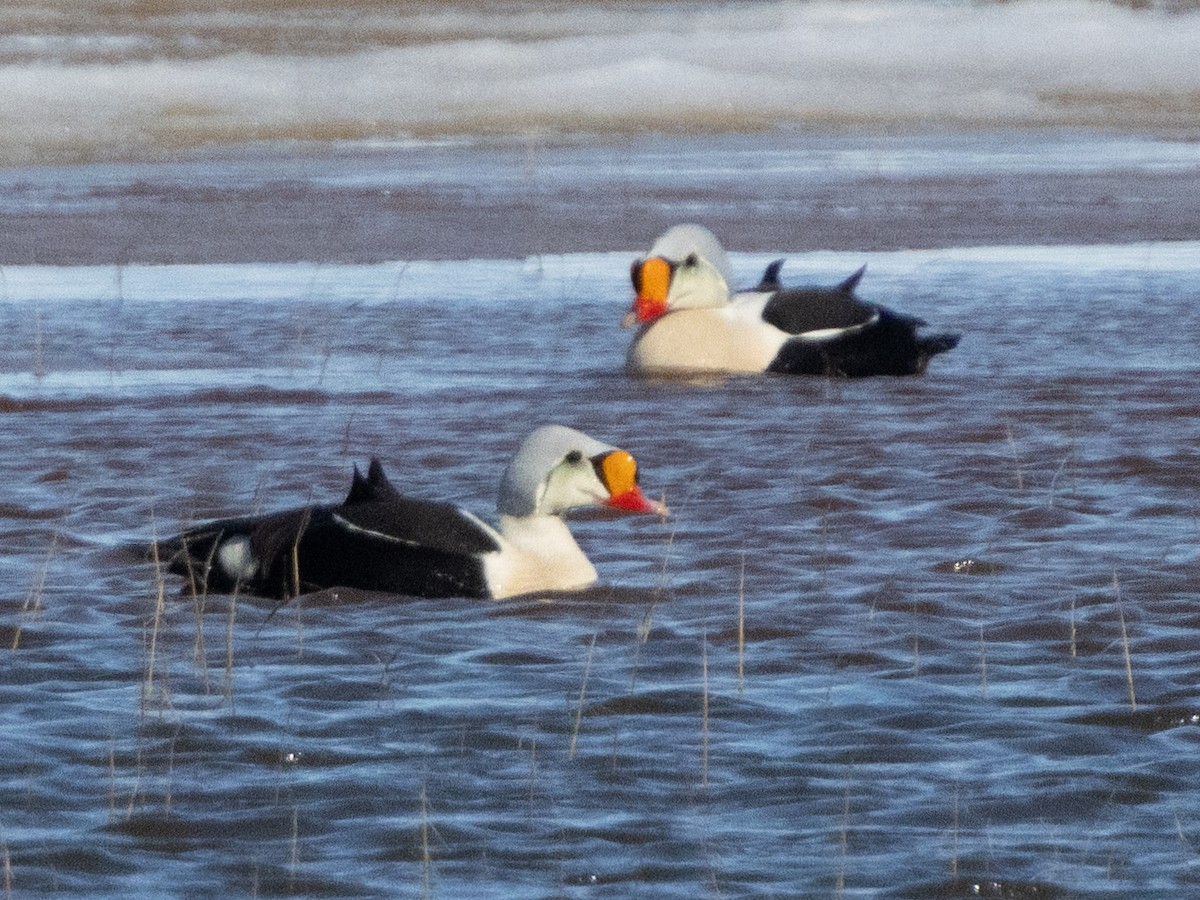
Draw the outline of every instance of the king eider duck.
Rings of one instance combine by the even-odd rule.
[[[771,373],[849,377],[921,374],[932,357],[955,347],[961,337],[956,334],[918,335],[924,321],[857,298],[854,291],[865,271],[864,267],[833,288],[783,288],[779,279],[782,259],[771,264],[756,288],[730,296],[731,270],[724,250],[708,228],[692,224],[674,226],[657,239],[646,258],[635,261],[630,272],[636,296],[631,312],[625,317],[624,327],[639,326],[627,355],[627,371],[635,375],[717,373]]]
[[[229,593],[236,591],[283,599],[319,589],[343,587],[424,597],[473,597],[499,599],[523,594],[583,589],[597,581],[597,571],[574,540],[563,517],[568,511],[583,507],[598,507],[633,513],[667,514],[666,506],[645,496],[639,486],[634,456],[567,427],[552,425],[536,429],[520,446],[503,475],[498,498],[498,528],[453,505],[410,498],[399,493],[388,480],[378,460],[372,460],[365,478],[356,467],[349,493],[341,504],[304,507],[262,516],[225,519],[190,529],[158,547],[159,558],[166,559],[169,571],[187,578],[186,590]]]

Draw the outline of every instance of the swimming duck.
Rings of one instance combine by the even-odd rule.
[[[582,589],[597,581],[596,570],[572,537],[563,514],[580,507],[598,507],[633,513],[667,514],[666,506],[645,496],[638,485],[637,465],[632,455],[565,426],[551,425],[538,428],[523,441],[502,477],[498,501],[498,527],[491,527],[469,512],[449,504],[405,497],[392,486],[377,458],[372,460],[365,477],[355,468],[349,493],[341,504],[298,508],[262,516],[226,519],[191,528],[157,548],[171,572],[185,577],[194,591],[241,592],[285,599],[307,591],[338,586],[426,597],[462,596],[499,599],[528,593]]]
[[[958,334],[917,335],[924,321],[857,298],[854,292],[865,271],[865,266],[833,288],[784,288],[779,280],[783,259],[770,264],[756,288],[730,296],[731,271],[725,252],[713,234],[702,226],[691,224],[672,227],[655,242],[646,258],[634,262],[631,274],[636,297],[623,325],[639,326],[627,355],[627,370],[633,374],[744,373],[764,372],[852,377],[923,374],[931,357],[954,348],[961,338]]]

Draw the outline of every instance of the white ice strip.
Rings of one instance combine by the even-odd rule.
[[[1001,3],[951,3],[922,0],[628,4],[515,4],[501,16],[463,15],[463,8],[384,4],[375,13],[345,2],[263,18],[195,14],[126,17],[117,33],[100,17],[91,32],[64,0],[51,1],[74,26],[55,35],[54,19],[9,13],[0,26],[0,160],[29,166],[52,157],[79,159],[154,155],[185,148],[268,140],[389,140],[407,136],[550,131],[741,130],[761,125],[852,123],[994,126],[1058,125],[1109,128],[1186,128],[1200,125],[1200,14],[1083,0]]]
[[[513,298],[550,296],[567,303],[597,303],[592,287],[628,293],[628,263],[644,253],[642,248],[625,251],[540,256],[520,260],[488,259],[397,262],[363,265],[331,265],[304,263],[92,266],[0,266],[0,303],[20,304],[91,301],[152,303],[157,302],[258,302],[305,301],[334,304],[427,301],[446,303],[509,303]],[[765,253],[730,253],[736,286],[747,288],[756,284],[768,262],[786,256],[782,276],[785,284],[842,279],[865,263],[869,278],[880,275],[901,276],[933,268],[990,267],[1034,268],[1079,274],[1132,271],[1175,273],[1200,271],[1200,241],[1100,245],[990,246],[883,252],[835,251],[790,251],[785,247]]]

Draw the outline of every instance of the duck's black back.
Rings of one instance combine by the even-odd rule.
[[[500,549],[493,533],[454,505],[404,497],[394,490],[374,461],[367,479],[357,472],[345,502],[339,505],[303,507],[264,516],[225,519],[194,528],[159,546],[159,556],[167,561],[169,570],[189,580],[185,589],[197,592],[242,592],[285,599],[315,589],[343,587],[429,597],[459,596],[488,597],[481,555]],[[229,571],[223,563],[223,549],[235,548],[254,564],[252,572]]]

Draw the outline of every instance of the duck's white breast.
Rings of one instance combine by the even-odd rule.
[[[761,307],[755,315],[754,310],[737,304],[719,309],[678,310],[670,313],[644,327],[637,335],[627,354],[627,370],[635,374],[696,371],[744,373],[765,371],[776,356],[788,336],[761,320]]]
[[[597,580],[597,572],[573,538],[566,523],[558,516],[502,517],[500,533],[500,551],[483,555],[484,573],[492,598],[499,599],[531,593],[550,591],[572,591],[588,587]]]

